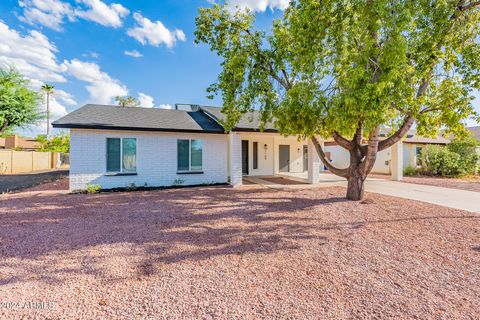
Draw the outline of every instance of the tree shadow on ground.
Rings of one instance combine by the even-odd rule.
[[[237,190],[226,187],[203,187],[199,188],[145,192],[63,195],[52,196],[39,193],[25,197],[21,196],[0,200],[1,213],[0,230],[0,255],[2,259],[0,270],[10,275],[0,280],[0,285],[29,280],[24,278],[41,265],[45,269],[39,279],[53,284],[65,277],[77,274],[91,274],[109,278],[108,271],[102,268],[102,260],[128,258],[136,264],[136,276],[142,277],[152,275],[158,265],[168,265],[191,261],[207,260],[219,256],[254,254],[269,254],[281,251],[293,251],[303,247],[308,240],[320,245],[327,245],[330,237],[345,237],[369,224],[411,221],[415,219],[462,218],[472,219],[472,216],[427,216],[402,219],[368,220],[368,216],[360,220],[357,215],[348,215],[358,205],[338,196],[341,192],[322,192],[314,199],[309,192],[299,190],[286,192],[257,187],[250,187]],[[63,260],[68,255],[73,255],[66,267]],[[49,263],[38,263],[43,259]],[[337,214],[338,220],[332,219]]]

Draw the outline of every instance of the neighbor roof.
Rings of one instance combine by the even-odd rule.
[[[75,128],[98,129],[126,130],[149,131],[193,132],[216,133],[224,133],[223,127],[210,117],[200,110],[194,111],[184,111],[153,108],[127,107],[88,104],[52,123],[53,127],[58,128]]]
[[[471,131],[473,136],[478,140],[480,140],[480,126],[477,126],[473,127],[468,127],[467,130]]]

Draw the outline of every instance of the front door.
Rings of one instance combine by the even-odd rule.
[[[309,146],[305,145],[303,147],[303,170],[304,172],[308,171],[308,147]]]
[[[279,145],[279,171],[282,172],[289,172],[290,170],[290,146],[288,145]]]
[[[249,154],[248,150],[249,148],[249,144],[248,140],[242,140],[242,174],[244,175],[248,175],[249,173]]]

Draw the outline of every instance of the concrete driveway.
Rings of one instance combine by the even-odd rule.
[[[480,213],[480,192],[469,191],[447,188],[426,185],[414,184],[378,179],[372,179],[366,181],[366,191],[376,193],[425,202],[440,205],[451,208],[460,209],[478,213]]]
[[[364,189],[369,192],[392,196],[411,200],[415,200],[456,209],[466,210],[471,212],[480,213],[480,192],[469,191],[440,187],[400,182],[376,178],[368,178]],[[261,177],[253,178],[253,181],[271,187],[285,187],[294,189],[309,188],[321,186],[325,187],[334,186],[339,186],[346,187],[347,183],[345,179],[329,173],[322,173],[320,177],[320,183],[313,185],[305,185],[305,173],[295,174],[290,173],[281,175],[287,179],[295,180],[300,183],[296,185],[276,185],[270,181],[263,183]]]

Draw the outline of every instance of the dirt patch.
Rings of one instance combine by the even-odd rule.
[[[462,211],[369,193],[363,204],[344,200],[344,188],[316,188],[304,190],[287,190],[245,186],[240,188],[214,187],[127,193],[83,194],[72,195],[48,192],[19,193],[0,197],[0,301],[15,303],[8,308],[0,308],[0,318],[46,318],[61,319],[84,318],[295,318],[307,319],[330,318],[420,318],[471,319],[477,316],[480,303],[480,216]],[[44,302],[45,309],[20,308],[30,301]]]

